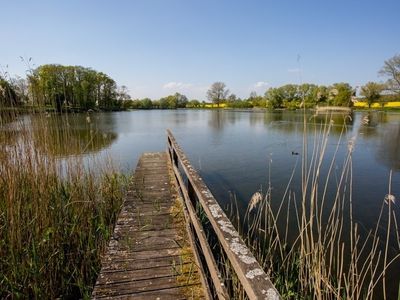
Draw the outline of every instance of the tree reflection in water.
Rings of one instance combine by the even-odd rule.
[[[103,149],[109,147],[116,139],[118,135],[114,132],[108,132],[102,131],[95,114],[91,115],[80,114],[71,116],[66,115],[49,115],[46,117],[33,116],[30,118],[32,133],[32,138],[35,148],[48,155],[49,154],[58,157],[62,157],[85,154],[98,152]]]

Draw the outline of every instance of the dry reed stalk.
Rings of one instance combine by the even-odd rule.
[[[98,161],[94,163],[94,168],[87,167],[81,155],[64,161],[52,155],[52,149],[60,147],[70,140],[70,130],[68,126],[58,131],[60,136],[52,136],[52,132],[48,125],[54,116],[36,115],[29,117],[16,116],[12,123],[0,124],[0,144],[3,151],[0,157],[0,270],[0,297],[31,298],[88,297],[100,266],[100,253],[105,247],[121,204],[122,196],[126,182],[110,165],[101,167]],[[35,125],[40,130],[35,130],[29,121],[36,118]],[[77,144],[80,153],[82,148]],[[9,136],[15,137],[10,141]]]
[[[355,138],[349,139],[347,151],[339,173],[335,172],[340,143],[347,130],[345,124],[340,133],[339,140],[331,157],[327,157],[327,145],[329,134],[334,124],[331,119],[326,119],[324,124],[319,127],[315,125],[313,135],[314,143],[311,148],[308,146],[307,133],[309,126],[304,118],[303,150],[301,168],[302,187],[299,207],[295,195],[288,192],[297,166],[293,170],[281,200],[275,210],[272,202],[270,174],[267,184],[269,188],[262,198],[258,193],[249,204],[244,218],[247,222],[246,242],[257,252],[256,256],[271,274],[273,280],[284,297],[327,299],[372,299],[378,292],[386,299],[387,295],[385,277],[388,267],[399,260],[400,254],[389,257],[389,252],[392,229],[396,245],[400,250],[400,242],[396,216],[392,207],[393,201],[387,197],[386,204],[388,211],[387,216],[386,233],[384,237],[378,232],[383,220],[385,205],[384,201],[375,227],[365,237],[361,236],[358,225],[353,218],[353,178],[352,157],[355,145]],[[297,235],[289,241],[288,237],[290,229],[291,201],[293,205]],[[336,192],[331,200],[327,195],[332,181],[336,177]],[[285,220],[281,215],[283,207],[286,207]],[[324,164],[328,164],[326,174],[322,169]],[[382,291],[376,290],[379,285],[384,286]],[[390,183],[388,195],[391,195]],[[324,213],[330,208],[329,214]]]

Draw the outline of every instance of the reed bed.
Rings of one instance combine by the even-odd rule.
[[[121,206],[127,180],[111,163],[98,162],[87,166],[80,155],[64,160],[51,155],[50,149],[68,144],[69,129],[67,125],[63,130],[62,138],[54,138],[48,126],[48,120],[54,116],[44,115],[35,116],[38,128],[33,129],[31,124],[27,123],[23,116],[14,116],[0,123],[0,274],[0,298],[11,299],[27,298],[46,299],[63,298],[67,299],[78,298],[89,298],[100,267],[100,255],[105,249]],[[81,145],[82,153],[89,145]]]
[[[271,183],[271,164],[269,168],[269,179],[264,192],[262,189],[254,194],[243,217],[239,218],[239,212],[234,200],[231,209],[231,215],[236,221],[237,227],[254,253],[269,275],[284,299],[400,299],[400,295],[395,290],[399,288],[399,276],[395,269],[399,267],[400,251],[399,229],[395,206],[395,197],[391,193],[391,171],[389,177],[387,196],[382,195],[382,205],[373,228],[364,228],[354,220],[352,189],[353,185],[352,157],[356,141],[355,136],[347,141],[347,150],[345,155],[338,155],[341,141],[333,153],[327,153],[328,137],[335,123],[328,118],[324,123],[317,126],[309,124],[309,120],[304,120],[304,137],[302,154],[295,165],[282,199],[274,199]],[[296,176],[301,176],[301,191],[297,192],[291,189],[291,184]],[[306,132],[313,130],[312,144],[307,138]],[[340,140],[344,141],[346,129],[344,124]],[[332,195],[328,191],[333,185],[336,192]],[[246,298],[238,294],[240,299]]]

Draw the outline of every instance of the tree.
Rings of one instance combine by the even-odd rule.
[[[249,100],[252,100],[253,98],[257,98],[257,93],[254,91],[252,91],[251,93],[250,91]]]
[[[226,87],[225,83],[221,82],[214,82],[211,86],[207,92],[207,99],[211,101],[219,106],[220,103],[226,99],[229,93],[229,91]]]
[[[131,97],[130,97],[128,88],[124,85],[117,87],[117,91],[116,93],[118,102],[119,101],[126,101],[131,100]]]
[[[398,54],[389,59],[384,62],[384,66],[382,68],[379,73],[384,76],[390,77],[389,78],[387,82],[389,88],[393,91],[399,94],[400,94],[400,54]]]
[[[3,106],[14,106],[19,104],[19,99],[17,94],[13,86],[6,80],[0,76],[0,105]]]
[[[232,93],[232,94],[229,95],[227,99],[228,102],[233,102],[238,100],[236,95]]]
[[[253,90],[250,94],[248,99],[246,100],[247,104],[246,106],[250,107],[265,107],[266,105],[266,101],[264,97],[262,96],[256,95],[258,94],[254,91]]]
[[[329,91],[328,87],[321,85],[322,86],[318,86],[317,91],[316,98],[316,103],[326,103],[329,99]]]
[[[369,108],[373,102],[375,102],[381,97],[381,93],[384,89],[384,85],[379,83],[372,82],[368,82],[368,83],[361,87],[361,91],[360,94],[365,97]]]
[[[295,108],[300,107],[301,102],[301,98],[300,89],[298,85],[288,84],[277,88],[271,88],[266,92],[265,96],[267,104],[270,108],[284,108],[282,107],[291,108]]]
[[[268,107],[273,108],[281,108],[283,104],[284,97],[283,92],[281,88],[270,88],[266,91],[265,96]]]
[[[170,95],[166,97],[161,98],[159,101],[159,108],[164,109],[168,109],[185,108],[188,102],[188,100],[186,96],[179,93],[175,93],[174,95]]]
[[[347,83],[336,83],[330,88],[329,93],[329,103],[331,103],[335,106],[348,106],[348,107],[352,106],[351,98],[353,94],[353,90],[351,86]]]
[[[27,102],[29,101],[29,95],[28,84],[27,80],[18,76],[15,77],[10,80],[12,86],[16,93],[20,103]]]
[[[303,84],[298,86],[299,92],[299,96],[301,100],[301,105],[299,106],[303,107],[303,106],[307,108],[313,107],[317,104],[318,100],[318,93],[319,89],[317,85],[305,83]]]
[[[140,102],[139,108],[146,109],[151,109],[153,107],[153,103],[152,103],[151,99],[147,98],[143,98],[145,99],[141,99]]]
[[[111,109],[120,106],[121,102],[118,99],[117,87],[115,81],[107,75],[101,72],[79,66],[67,66],[52,64],[47,65],[43,65],[34,70],[28,77],[29,88],[34,104],[41,106],[46,105],[54,107],[58,111],[62,111],[65,106],[83,109],[88,109],[96,107],[103,109]]]
[[[200,107],[200,102],[198,100],[194,99],[192,100],[191,100],[187,103],[186,107],[191,108],[195,108]]]
[[[179,93],[175,93],[174,96],[176,98],[177,102],[177,107],[180,108],[185,108],[188,102],[188,98],[186,96]]]

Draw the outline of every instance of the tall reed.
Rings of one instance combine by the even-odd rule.
[[[333,154],[327,154],[328,137],[335,123],[328,118],[323,124],[310,126],[308,119],[304,121],[303,155],[298,162],[302,165],[300,172],[294,167],[282,199],[275,199],[272,192],[271,179],[271,170],[266,192],[259,191],[252,197],[242,222],[237,219],[239,229],[280,292],[283,298],[298,299],[388,299],[394,296],[393,291],[389,293],[387,287],[388,270],[395,264],[399,265],[400,251],[399,232],[390,185],[390,178],[388,195],[382,201],[382,206],[374,228],[364,229],[353,219],[353,178],[352,157],[356,141],[355,137],[348,140],[346,154],[342,158],[338,155],[340,142],[344,137],[346,126],[344,125],[336,148]],[[291,189],[292,181],[296,176],[301,176],[301,191],[297,193]],[[308,139],[308,133],[312,130],[312,144]],[[333,186],[335,191],[332,196],[328,191]],[[397,274],[396,280],[399,287],[399,278]],[[334,168],[341,164],[339,170]]]
[[[37,128],[33,129],[29,118],[22,116],[13,116],[0,124],[0,268],[0,298],[32,298],[41,299],[89,297],[100,267],[100,255],[106,246],[122,202],[126,179],[110,164],[97,163],[90,167],[86,166],[83,157],[78,155],[66,160],[61,160],[51,154],[51,149],[64,147],[70,140],[69,126],[64,126],[62,138],[55,138],[49,126],[49,118],[58,118],[58,116],[40,114],[35,116]],[[80,153],[83,153],[86,146],[82,145]]]

